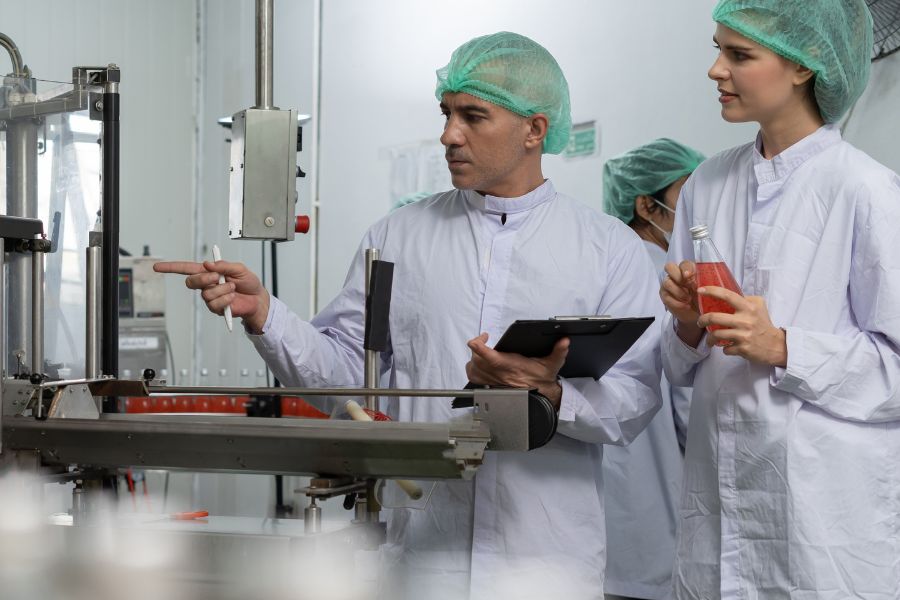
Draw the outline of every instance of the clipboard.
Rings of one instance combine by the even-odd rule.
[[[524,356],[537,358],[549,355],[557,341],[565,337],[570,337],[569,353],[559,375],[566,378],[591,377],[597,380],[624,355],[654,321],[655,317],[613,318],[605,316],[567,316],[541,320],[516,320],[505,332],[494,348],[498,351],[518,353]]]

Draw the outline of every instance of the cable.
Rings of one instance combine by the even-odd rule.
[[[266,251],[265,241],[261,241],[261,281],[264,288],[266,284]],[[267,363],[264,360],[266,386],[271,388],[271,372]]]

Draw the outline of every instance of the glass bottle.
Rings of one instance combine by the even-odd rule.
[[[707,225],[698,225],[689,229],[692,236],[696,269],[696,277],[697,287],[716,286],[724,288],[743,296],[742,291],[736,280],[709,236],[709,229]],[[698,294],[698,304],[701,314],[717,312],[721,313],[734,314],[734,308],[726,301],[708,296]],[[723,328],[716,325],[709,325],[706,330],[711,331]],[[718,342],[720,346],[728,345],[727,342]]]

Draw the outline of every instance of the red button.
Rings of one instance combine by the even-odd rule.
[[[310,220],[309,216],[305,215],[297,215],[295,222],[295,233],[299,233],[304,234],[308,233],[310,226]]]

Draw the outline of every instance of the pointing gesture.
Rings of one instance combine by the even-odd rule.
[[[201,296],[210,311],[219,315],[223,314],[226,306],[231,306],[234,317],[242,317],[246,326],[253,332],[260,333],[268,315],[269,305],[269,295],[257,276],[241,263],[222,261],[205,261],[201,263],[185,261],[172,261],[155,263],[154,270],[161,273],[169,273],[186,275],[185,284],[189,289],[201,290]],[[226,283],[218,284],[220,274],[225,275]]]

